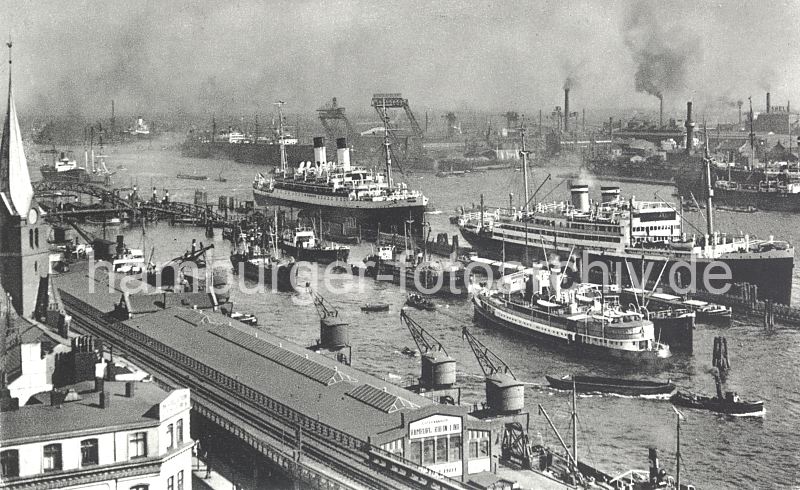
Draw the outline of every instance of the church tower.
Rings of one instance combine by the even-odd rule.
[[[42,218],[43,212],[35,200],[12,93],[11,64],[11,42],[7,42],[9,53],[9,84],[7,109],[0,146],[0,284],[12,298],[12,305],[21,317],[31,318],[35,309],[40,283],[47,280],[49,269],[49,254],[48,239],[51,231]]]

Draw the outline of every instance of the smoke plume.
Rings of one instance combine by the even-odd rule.
[[[687,75],[693,60],[697,55],[698,46],[697,37],[681,25],[673,25],[663,13],[658,11],[650,4],[639,3],[633,4],[625,18],[623,30],[625,45],[630,51],[636,66],[635,78],[635,90],[661,98],[665,93],[678,92],[686,88]]]

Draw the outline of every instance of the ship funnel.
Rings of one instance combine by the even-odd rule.
[[[687,114],[685,123],[686,133],[686,148],[687,152],[691,152],[693,150],[694,130],[695,125],[692,119],[692,102],[688,100],[687,105]]]
[[[602,203],[608,203],[615,202],[619,199],[620,195],[620,188],[616,186],[602,186],[601,189]]]
[[[590,208],[589,203],[589,197],[588,193],[589,187],[587,184],[579,183],[573,183],[571,186],[571,191],[572,203],[575,209],[582,212],[589,212]]]
[[[346,138],[338,138],[336,142],[337,144],[337,160],[340,166],[345,170],[350,170],[350,151],[347,145]]]
[[[314,160],[317,165],[324,164],[327,160],[326,153],[326,149],[323,137],[314,137],[313,141],[314,147]]]
[[[549,261],[549,287],[551,296],[555,297],[557,302],[561,291],[562,269],[561,262],[559,256],[554,254]]]

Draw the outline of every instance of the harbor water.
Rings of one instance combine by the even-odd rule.
[[[684,408],[681,432],[682,480],[703,488],[788,488],[800,484],[800,461],[798,439],[800,428],[800,329],[778,326],[773,332],[766,331],[759,320],[735,318],[731,327],[696,326],[694,354],[674,353],[664,368],[637,368],[597,359],[582,359],[551,350],[507,332],[473,324],[473,311],[468,299],[436,298],[437,311],[411,311],[410,315],[439,340],[456,360],[463,403],[480,404],[484,397],[483,375],[466,342],[461,340],[461,329],[465,325],[512,368],[518,379],[526,383],[526,408],[530,413],[531,439],[557,448],[557,440],[538,411],[537,403],[545,408],[567,440],[571,395],[546,388],[544,375],[589,374],[670,379],[682,388],[713,394],[715,390],[711,369],[713,338],[727,336],[731,366],[726,387],[746,399],[763,399],[767,411],[763,418],[734,418]],[[661,460],[671,474],[675,472],[676,416],[668,402],[607,396],[581,396],[578,400],[578,457],[614,475],[630,468],[647,469],[647,447],[658,447]],[[335,293],[320,280],[316,290],[340,310],[340,318],[349,322],[354,365],[395,384],[413,385],[420,373],[420,359],[400,353],[406,347],[416,348],[398,314],[406,299],[406,292],[392,284],[340,274],[332,279],[333,286],[350,286],[347,294]],[[138,186],[142,194],[149,197],[155,185],[160,196],[168,188],[172,199],[191,202],[196,190],[205,191],[211,204],[221,195],[252,201],[251,183],[255,174],[265,168],[223,160],[185,158],[180,155],[177,135],[172,142],[141,142],[106,149],[115,187]],[[511,169],[439,179],[432,174],[415,174],[404,177],[410,187],[421,190],[442,213],[428,215],[434,233],[458,233],[447,220],[457,206],[479,203],[482,192],[488,206],[508,206],[510,191],[516,206],[520,205],[522,173]],[[256,314],[261,329],[303,345],[313,345],[319,337],[319,318],[307,292],[244,294],[233,289],[231,296],[235,310]],[[165,222],[149,225],[144,232],[139,226],[119,228],[130,247],[155,248],[155,260],[160,263],[185,252],[193,238],[215,245],[212,256],[216,267],[229,267],[230,246],[217,230],[214,238],[205,238],[202,228],[171,226]],[[758,212],[753,214],[715,213],[716,228],[731,233],[743,232],[763,238],[771,235],[800,246],[800,215]],[[568,199],[567,183],[555,176],[565,169],[538,167],[533,170],[532,190],[550,173],[553,177],[538,191],[537,200]],[[676,202],[670,187],[622,183],[622,196]],[[368,302],[384,302],[390,304],[389,312],[363,313],[359,307]],[[370,244],[353,245],[350,261],[360,260],[371,252]],[[800,268],[794,268],[793,303],[800,306]],[[700,235],[705,228],[703,216],[698,212],[686,215]],[[210,176],[208,181],[178,180],[178,173]],[[591,182],[593,198],[599,198],[600,181]],[[31,158],[31,176],[38,176],[36,159]],[[305,270],[299,282],[312,279],[312,273]],[[214,180],[221,173],[227,182]]]

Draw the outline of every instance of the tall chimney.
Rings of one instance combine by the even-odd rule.
[[[766,113],[770,113],[771,111],[771,107],[770,94],[768,91],[766,94]]]
[[[565,87],[564,92],[564,132],[569,132],[569,113],[570,115],[569,106],[569,95],[570,89]]]
[[[692,120],[692,102],[688,100],[687,105],[687,114],[685,123],[686,133],[686,151],[690,153],[693,149],[694,128],[695,124]]]
[[[741,124],[742,122],[742,107],[743,103],[741,100],[737,102],[738,110],[738,123]]]
[[[327,160],[326,155],[326,149],[323,137],[314,137],[313,141],[314,147],[314,151],[315,163],[319,164],[326,163]]]
[[[663,128],[663,97],[662,95],[658,95],[659,101],[659,129]]]

